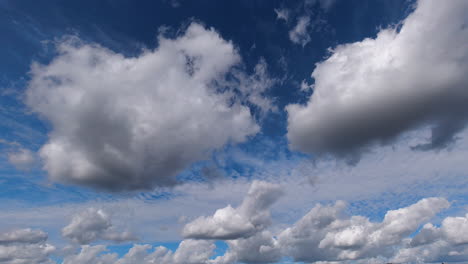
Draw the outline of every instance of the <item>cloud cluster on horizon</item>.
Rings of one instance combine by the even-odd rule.
[[[455,140],[455,136],[466,126],[467,121],[468,79],[466,73],[468,69],[468,50],[466,46],[468,39],[468,18],[464,12],[468,7],[468,2],[461,0],[449,1],[442,6],[438,1],[428,0],[419,0],[415,9],[399,26],[381,30],[375,39],[367,39],[354,43],[340,45],[332,49],[330,57],[317,65],[311,76],[315,79],[312,96],[306,105],[292,104],[287,106],[288,118],[288,138],[292,149],[316,155],[333,155],[353,162],[358,160],[361,153],[374,144],[388,144],[404,132],[423,126],[432,126],[432,136],[427,144],[415,145],[416,149],[424,150],[445,148]]]
[[[278,185],[265,182],[255,181],[240,206],[235,209],[229,207],[216,211],[213,216],[198,218],[186,224],[183,234],[189,238],[182,241],[174,252],[162,246],[156,247],[145,244],[136,244],[122,257],[108,251],[105,245],[91,244],[95,239],[83,239],[79,250],[59,250],[46,243],[47,235],[42,231],[27,229],[10,231],[0,235],[0,264],[5,259],[12,263],[45,263],[49,255],[63,253],[63,264],[100,263],[153,263],[176,264],[188,263],[200,264],[259,263],[275,263],[286,257],[298,261],[314,263],[329,261],[344,263],[351,261],[360,261],[366,263],[385,263],[385,261],[426,262],[445,260],[464,261],[468,260],[468,238],[462,234],[468,233],[468,216],[449,216],[443,219],[442,224],[438,227],[428,222],[443,210],[450,207],[450,203],[444,198],[437,197],[425,198],[409,206],[387,212],[381,222],[373,222],[366,217],[346,214],[346,203],[342,201],[329,205],[318,204],[292,225],[275,230],[269,229],[269,207],[281,196],[282,188]],[[224,240],[229,247],[222,256],[214,256],[215,240]],[[226,208],[230,208],[229,213],[233,210],[238,211],[232,222],[222,221],[220,214],[228,212]],[[85,234],[95,231],[97,225],[81,225],[80,231]],[[26,247],[32,251],[25,255],[19,250]],[[240,227],[254,226],[256,220],[259,224],[257,228],[245,229]],[[76,225],[74,218],[66,229]],[[108,226],[100,229],[108,230]],[[88,212],[77,214],[81,216]]]

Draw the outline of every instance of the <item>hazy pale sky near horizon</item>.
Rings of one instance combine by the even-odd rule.
[[[84,263],[127,264],[344,263],[468,263],[468,69],[468,0],[293,0],[160,0],[154,1],[106,0],[58,1],[0,0],[0,264],[80,264]]]

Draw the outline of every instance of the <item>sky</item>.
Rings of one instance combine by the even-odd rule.
[[[468,1],[462,0],[235,0],[103,0],[59,1],[0,0],[0,264],[157,264],[314,263],[319,264],[468,263],[468,162]]]

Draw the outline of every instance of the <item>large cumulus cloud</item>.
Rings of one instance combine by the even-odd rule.
[[[193,22],[183,34],[174,39],[158,36],[159,46],[153,50],[146,50],[136,57],[126,57],[98,45],[83,43],[75,38],[64,40],[58,44],[58,55],[47,65],[32,64],[31,77],[26,94],[26,103],[52,125],[48,140],[39,153],[52,180],[112,190],[150,189],[155,186],[168,186],[176,184],[176,174],[194,162],[208,157],[209,152],[226,144],[245,141],[249,136],[259,132],[259,127],[246,104],[256,106],[263,112],[273,108],[270,101],[261,97],[273,82],[267,76],[265,62],[261,61],[252,76],[245,74],[240,66],[242,60],[233,44],[225,40],[215,31]]]
[[[465,11],[468,7],[468,2],[463,0],[448,1],[443,4],[435,0],[419,0],[416,5],[415,10],[397,27],[381,30],[375,39],[365,39],[359,42],[341,45],[333,49],[329,58],[317,65],[311,76],[315,79],[314,91],[307,105],[294,104],[287,106],[288,118],[288,138],[293,149],[309,153],[331,155],[348,158],[356,158],[366,148],[374,144],[384,144],[389,143],[405,131],[422,126],[431,126],[432,136],[427,143],[415,147],[423,150],[444,148],[454,140],[457,133],[466,126],[468,109],[468,77],[466,73],[468,69],[468,18]]]

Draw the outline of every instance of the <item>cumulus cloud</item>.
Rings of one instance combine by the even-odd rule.
[[[88,244],[97,240],[108,240],[116,242],[120,242],[136,240],[135,236],[131,233],[127,231],[121,232],[117,231],[113,224],[112,224],[110,215],[101,209],[89,208],[89,209],[75,215],[67,226],[62,229],[62,235],[74,242],[80,244]]]
[[[232,43],[224,39],[215,31],[193,22],[182,35],[172,39],[162,36],[158,38],[159,46],[153,50],[148,50],[135,57],[127,57],[95,44],[86,44],[74,38],[63,41],[57,45],[58,55],[47,65],[32,64],[31,77],[26,94],[26,102],[36,112],[53,125],[48,141],[40,150],[40,155],[44,162],[44,167],[52,180],[89,186],[113,191],[126,190],[149,189],[155,186],[170,186],[176,184],[176,174],[194,162],[208,158],[211,151],[222,147],[226,144],[242,142],[260,130],[247,105],[256,106],[264,112],[273,108],[270,102],[262,97],[270,83],[267,78],[265,62],[259,62],[252,77],[242,71],[240,55]]]
[[[421,0],[417,2],[415,10],[397,27],[381,30],[375,39],[366,39],[359,42],[341,45],[333,49],[329,58],[317,65],[311,76],[315,79],[314,92],[306,106],[294,104],[287,106],[288,118],[288,138],[292,149],[319,155],[323,154],[356,159],[362,151],[374,144],[387,144],[404,132],[422,126],[431,126],[432,136],[427,144],[423,144],[416,147],[423,150],[444,148],[454,140],[457,133],[465,127],[467,119],[468,79],[466,73],[468,69],[468,49],[466,45],[468,41],[468,19],[464,11],[468,8],[468,2],[461,0],[450,1],[443,5],[434,0]]]
[[[303,46],[310,42],[311,38],[308,32],[308,28],[310,23],[310,18],[307,16],[303,16],[298,19],[296,26],[293,29],[289,31],[289,37],[292,42]]]
[[[241,263],[274,263],[279,261],[282,257],[280,248],[277,241],[269,231],[262,231],[250,237],[227,241],[229,249],[224,255],[215,258],[214,263],[216,264]]]
[[[401,248],[405,239],[442,210],[450,206],[449,202],[443,198],[426,198],[410,206],[395,210],[388,211],[381,222],[371,222],[368,218],[361,216],[348,216],[345,211],[347,204],[339,200],[333,205],[326,206],[318,204],[297,222],[275,235],[267,229],[246,238],[241,238],[227,241],[229,248],[225,254],[216,258],[213,262],[218,264],[239,263],[274,263],[285,257],[291,258],[295,261],[311,263],[322,262],[369,261],[379,259],[388,259],[395,255],[395,249]]]
[[[236,208],[230,206],[217,210],[212,217],[200,217],[185,225],[183,232],[183,237],[199,239],[230,239],[247,238],[264,229],[271,224],[271,219],[269,209],[272,205],[283,193],[280,186],[275,184],[259,181],[254,181],[251,186],[245,198],[240,206]]]
[[[67,256],[64,260],[63,264],[86,264],[91,263],[108,264],[132,264],[136,263],[143,264],[152,264],[156,263],[161,264],[205,264],[212,263],[210,259],[216,246],[212,242],[197,240],[183,240],[175,252],[161,246],[153,248],[151,245],[134,245],[122,258],[118,258],[118,255],[114,253],[106,253],[107,249],[104,245],[88,246],[83,246],[78,254]]]
[[[398,251],[398,253],[392,258],[396,262],[434,262],[445,261],[462,262],[468,260],[468,213],[464,216],[458,217],[448,217],[443,220],[441,226],[437,227],[430,223],[426,224],[413,238],[407,240],[406,246]]]
[[[442,210],[449,207],[449,202],[442,198],[426,198],[410,206],[396,210],[388,211],[381,223],[370,222],[368,218],[360,216],[344,217],[345,203],[339,202],[332,206],[323,206],[319,205],[314,208],[294,225],[279,234],[278,241],[285,255],[293,257],[297,261],[313,262],[318,261],[339,261],[364,259],[382,256],[391,258],[395,246],[399,246],[402,240],[417,230],[420,225],[425,223]]]
[[[26,170],[31,169],[31,168],[35,163],[36,162],[35,155],[32,151],[29,150],[24,148],[20,148],[20,149],[8,153],[8,161],[12,164],[18,169],[22,170]]]
[[[6,233],[0,233],[0,263],[11,264],[31,264],[48,263],[50,262],[49,255],[55,251],[55,247],[46,243],[47,237],[48,237],[46,233],[40,230],[35,230],[27,228],[28,229],[17,229],[5,232]]]

